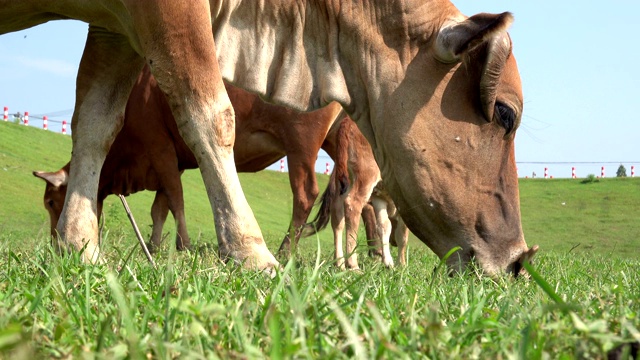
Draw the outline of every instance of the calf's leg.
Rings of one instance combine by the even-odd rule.
[[[161,245],[162,239],[162,233],[164,224],[168,215],[169,207],[168,202],[168,198],[163,190],[157,190],[151,210],[152,224],[152,232],[149,244],[149,251],[153,253],[157,252]]]
[[[394,218],[396,221],[396,226],[394,226],[393,236],[397,245],[398,249],[398,262],[401,266],[405,266],[407,264],[406,257],[406,252],[408,241],[409,230],[400,216],[396,212],[396,216]]]
[[[301,234],[301,230],[308,218],[319,192],[314,170],[314,164],[315,158],[309,159],[303,155],[289,154],[287,158],[288,162],[290,184],[293,196],[293,207],[292,218],[288,233],[282,241],[279,251],[283,256],[289,256],[291,251],[291,241],[293,241],[293,250],[297,247]]]
[[[391,223],[389,218],[388,203],[383,199],[375,196],[370,198],[376,213],[376,218],[382,242],[382,253],[383,251],[382,260],[383,264],[388,267],[393,267],[394,265],[393,259],[390,252],[389,239],[391,235],[392,229]]]
[[[380,239],[380,235],[377,230],[378,230],[374,208],[371,204],[368,203],[363,206],[362,212],[362,218],[366,233],[368,249],[368,255],[371,257],[377,257],[382,258],[382,245]]]

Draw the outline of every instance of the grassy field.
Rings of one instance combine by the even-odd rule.
[[[70,158],[70,137],[0,122],[0,335],[0,358],[134,358],[515,358],[538,359],[604,358],[621,344],[640,340],[640,300],[639,247],[640,181],[636,179],[607,179],[585,185],[578,180],[522,180],[520,186],[524,229],[528,243],[542,245],[532,280],[486,279],[473,272],[449,278],[437,258],[414,238],[410,245],[408,267],[389,270],[362,255],[362,272],[340,272],[331,265],[331,240],[328,230],[302,244],[300,254],[273,279],[217,261],[212,217],[198,171],[184,174],[188,226],[197,250],[189,253],[173,253],[168,239],[154,271],[141,255],[121,204],[112,198],[105,208],[105,245],[107,266],[85,266],[74,256],[61,258],[52,254],[47,240],[48,220],[41,200],[44,183],[30,174],[32,170],[57,170]],[[286,173],[241,174],[243,186],[270,248],[275,252],[286,229],[292,209]],[[142,193],[130,196],[129,203],[146,237],[149,233],[151,194]],[[164,230],[173,237],[172,225]],[[319,176],[323,187],[328,177]]]

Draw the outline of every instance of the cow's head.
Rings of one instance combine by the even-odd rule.
[[[466,19],[458,13],[444,20],[436,33],[429,38],[406,69],[406,75],[386,100],[382,117],[392,120],[382,122],[383,131],[376,131],[374,151],[381,166],[384,180],[409,228],[441,258],[456,245],[463,249],[449,258],[449,266],[458,270],[474,259],[488,275],[506,272],[519,275],[523,261],[531,259],[538,247],[527,248],[522,230],[517,176],[514,152],[514,139],[523,111],[523,98],[520,79],[509,36],[506,30],[512,20],[511,14],[480,14]]]
[[[53,239],[57,238],[57,232],[56,228],[64,205],[65,198],[67,191],[67,186],[69,175],[69,163],[65,167],[55,172],[34,171],[33,175],[44,180],[46,182],[46,186],[43,198],[43,203],[45,208],[48,212],[50,217],[50,230],[52,238]]]

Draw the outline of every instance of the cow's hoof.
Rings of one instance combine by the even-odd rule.
[[[245,238],[245,246],[239,249],[227,250],[220,248],[220,257],[225,261],[233,260],[247,269],[263,271],[267,273],[271,276],[275,276],[277,270],[280,266],[280,264],[271,253],[266,246],[263,241],[247,241]]]

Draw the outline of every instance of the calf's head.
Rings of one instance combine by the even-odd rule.
[[[49,214],[50,218],[50,230],[52,238],[57,238],[57,232],[56,228],[64,205],[65,198],[67,191],[67,186],[69,174],[69,163],[65,167],[55,172],[34,171],[33,175],[44,180],[46,182],[46,186],[43,198],[43,203],[45,208]]]

